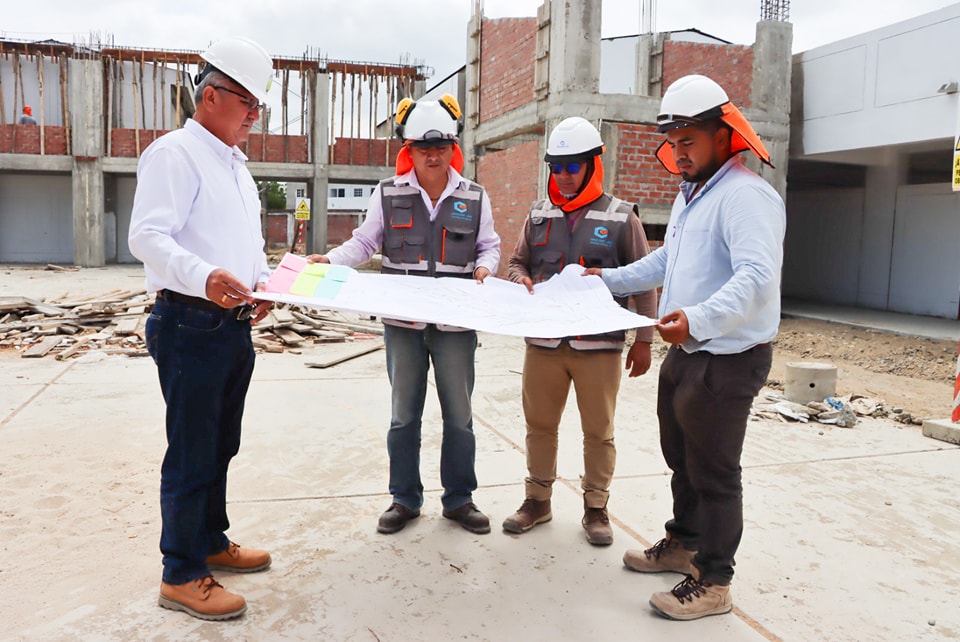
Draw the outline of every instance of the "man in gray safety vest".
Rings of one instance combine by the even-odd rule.
[[[526,447],[528,475],[525,481],[525,499],[520,508],[503,522],[504,531],[520,534],[552,518],[551,505],[552,486],[557,476],[558,429],[572,381],[575,388],[582,426],[584,471],[581,482],[585,510],[582,522],[589,544],[609,546],[614,538],[606,509],[615,466],[614,417],[621,376],[621,356],[626,337],[623,331],[596,335],[546,339],[528,337],[522,379],[522,397],[526,426]],[[533,295],[534,285],[559,273],[566,264],[576,263],[585,267],[618,267],[647,256],[649,249],[636,206],[604,193],[601,155],[605,148],[597,129],[584,118],[572,117],[561,121],[550,135],[545,159],[549,165],[549,198],[534,202],[509,263],[509,278],[526,286]],[[625,361],[630,377],[640,376],[650,368],[653,329],[639,329]],[[656,312],[656,292],[651,290],[633,297],[637,312],[652,318]],[[626,297],[617,300],[626,308]]]
[[[406,142],[397,158],[396,176],[382,181],[372,193],[364,223],[354,231],[351,240],[323,255],[310,255],[310,261],[354,266],[366,262],[382,247],[382,272],[420,276],[473,278],[480,283],[499,268],[500,240],[494,229],[491,205],[484,188],[462,177],[463,155],[458,143],[461,113],[457,100],[446,94],[439,100],[401,101],[397,110],[398,135]],[[474,533],[489,533],[489,519],[474,505],[472,495],[477,486],[471,397],[475,380],[474,361],[477,342],[476,331],[440,325],[384,319],[387,369],[392,391],[392,418],[386,441],[390,460],[389,490],[394,500],[378,520],[378,532],[394,534],[419,515],[424,496],[419,469],[421,430],[429,367],[432,361],[443,420],[440,472],[442,487],[443,515]]]

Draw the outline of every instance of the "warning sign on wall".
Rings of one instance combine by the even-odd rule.
[[[310,220],[310,199],[306,198],[298,198],[296,202],[295,216],[296,220]]]

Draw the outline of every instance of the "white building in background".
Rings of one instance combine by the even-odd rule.
[[[794,62],[783,294],[789,297],[956,319],[960,304],[960,196],[951,190],[953,151],[958,122],[957,84],[960,80],[960,3],[934,12],[795,55]]]

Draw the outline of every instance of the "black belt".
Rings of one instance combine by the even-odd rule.
[[[157,298],[169,302],[177,302],[209,310],[232,317],[242,321],[250,318],[255,305],[244,305],[231,308],[224,308],[207,299],[187,295],[167,289],[157,291]]]

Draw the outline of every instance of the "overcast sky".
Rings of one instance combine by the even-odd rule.
[[[467,26],[474,0],[285,0],[277,3],[260,0],[167,0],[163,2],[118,0],[45,0],[32,12],[30,3],[16,3],[16,9],[4,12],[0,36],[29,40],[52,38],[69,42],[88,42],[92,33],[119,46],[173,49],[203,49],[212,41],[231,35],[246,35],[262,43],[270,54],[298,56],[308,50],[333,59],[396,63],[404,53],[434,69],[437,81],[464,64]],[[794,26],[794,53],[954,4],[943,0],[792,0],[789,17]],[[738,44],[752,44],[760,11],[761,0],[660,0],[656,12],[656,29],[662,31],[695,28]],[[612,37],[640,33],[640,0],[603,0],[602,37]],[[487,17],[534,16],[542,0],[484,0],[484,12]]]

